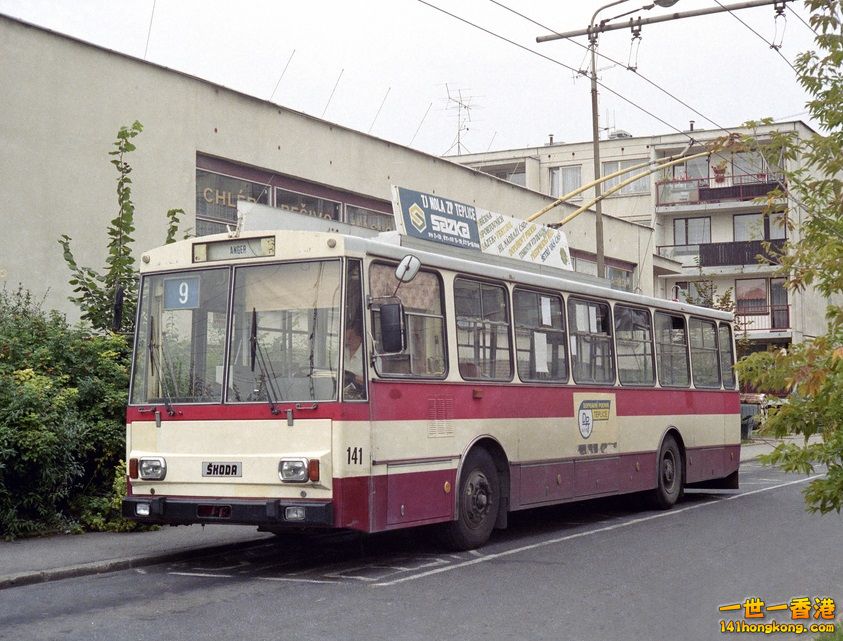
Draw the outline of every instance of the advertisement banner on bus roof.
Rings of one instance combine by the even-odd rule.
[[[569,270],[573,269],[566,236],[563,232],[538,224],[507,216],[431,194],[393,186],[393,205],[396,227],[401,234],[437,243],[478,250],[484,253]]]
[[[479,250],[481,247],[476,217],[475,207],[432,194],[424,193],[399,187],[393,187],[393,207],[397,229],[404,235],[438,243]]]

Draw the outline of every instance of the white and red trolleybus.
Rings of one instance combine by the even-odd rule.
[[[477,262],[384,238],[364,238],[329,232],[272,231],[194,238],[158,248],[143,254],[135,351],[127,423],[128,494],[123,503],[123,515],[143,522],[165,524],[220,523],[250,524],[275,532],[301,527],[342,528],[371,532],[438,523],[451,546],[466,549],[484,544],[494,527],[505,527],[509,511],[623,493],[647,492],[662,509],[674,504],[687,486],[737,488],[740,440],[739,401],[733,369],[734,347],[730,314],[619,291],[576,280],[570,272],[478,256]]]

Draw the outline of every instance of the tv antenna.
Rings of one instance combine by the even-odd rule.
[[[469,124],[471,121],[472,96],[464,97],[461,89],[452,93],[447,83],[445,85],[448,103],[445,109],[457,111],[457,132],[454,142],[443,155],[447,155],[456,148],[456,154],[470,153],[463,143],[463,133],[469,131]]]

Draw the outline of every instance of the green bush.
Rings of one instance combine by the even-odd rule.
[[[112,499],[116,468],[124,452],[124,410],[128,385],[129,347],[125,337],[115,334],[97,335],[79,327],[71,327],[63,316],[54,311],[46,312],[30,293],[22,289],[11,291],[4,289],[0,291],[0,535],[9,538],[59,529],[74,529],[80,520],[91,526],[103,512],[106,521],[119,516],[105,509],[97,512],[97,505],[104,506]]]

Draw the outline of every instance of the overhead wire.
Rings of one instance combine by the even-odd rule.
[[[574,72],[579,75],[585,75],[584,72],[551,57],[529,48],[507,37],[488,29],[424,0],[417,0],[418,2],[496,38],[502,40],[523,50],[538,56],[552,63]],[[672,130],[694,140],[688,133],[680,129],[623,95],[597,80],[598,86],[656,120],[660,122]]]
[[[739,17],[731,10],[726,7],[718,0],[714,0],[715,3],[727,12],[745,27],[749,30],[765,43],[780,56],[793,71],[798,74],[798,72],[793,65],[774,43],[770,42],[748,24]]]
[[[789,5],[785,5],[788,11],[789,11],[804,25],[816,35],[820,34],[797,12]]]
[[[667,90],[663,87],[629,66],[607,55],[601,53],[595,50],[597,56],[624,68],[633,73],[652,86],[716,127],[725,131],[727,129],[716,122]],[[519,12],[502,3],[497,0],[488,0],[492,3],[530,22],[535,25],[556,35],[560,35],[558,32],[526,15]],[[571,38],[565,38],[565,39],[582,48],[588,51],[589,47]]]
[[[418,2],[487,34],[573,72],[577,75],[584,76],[585,72],[535,50],[440,7],[425,0],[418,0]],[[690,140],[692,144],[698,141],[687,132],[682,130],[596,79],[596,84],[603,89]],[[730,134],[734,133],[705,116],[698,111],[657,84],[644,77],[636,71],[635,73],[643,78],[648,82],[685,106],[701,117],[715,125],[719,129]],[[495,0],[490,1],[553,33],[557,32],[514,10]],[[627,67],[607,56],[601,56],[617,65]],[[804,207],[801,202],[793,197],[788,190],[789,197],[799,205]],[[793,68],[789,61],[776,49],[777,53]],[[746,168],[732,162],[736,167],[746,172]],[[770,43],[756,32],[759,37],[770,45]],[[719,1],[715,0],[721,7],[725,8]],[[780,185],[785,188],[781,181],[777,180]],[[739,18],[729,11],[735,17],[743,23]]]

